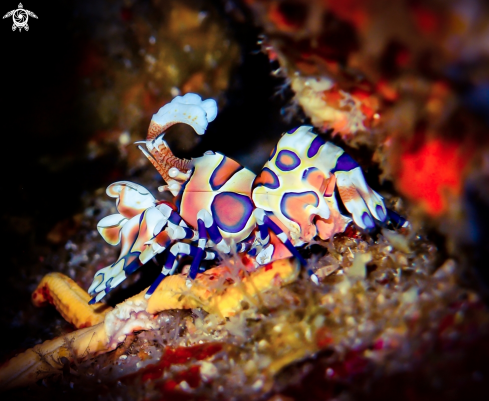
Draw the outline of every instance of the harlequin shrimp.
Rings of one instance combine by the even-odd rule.
[[[268,160],[258,176],[235,161],[218,152],[208,151],[202,156],[188,161],[174,156],[164,139],[165,131],[176,123],[188,124],[201,136],[217,115],[217,103],[212,99],[202,100],[198,95],[189,93],[182,97],[178,96],[152,116],[146,141],[137,142],[140,149],[168,184],[158,190],[169,191],[175,196],[175,204],[158,200],[145,188],[135,183],[124,181],[113,183],[107,189],[107,194],[116,199],[118,213],[104,218],[98,224],[98,231],[109,244],[122,246],[119,259],[113,264],[98,271],[89,290],[92,303],[98,302],[129,275],[157,255],[165,251],[166,259],[161,273],[145,294],[148,299],[164,278],[174,273],[182,256],[193,257],[188,276],[188,284],[197,276],[202,260],[215,260],[219,253],[245,253],[255,259],[257,264],[262,265],[278,259],[294,256],[305,266],[306,262],[296,248],[318,237],[325,240],[344,230],[351,221],[362,229],[370,229],[390,221],[399,226],[405,226],[408,222],[385,207],[382,197],[368,186],[358,164],[340,148],[315,134],[312,126],[301,126],[285,133],[274,148]],[[336,191],[350,216],[340,213]],[[310,278],[317,283],[319,278],[309,269]]]

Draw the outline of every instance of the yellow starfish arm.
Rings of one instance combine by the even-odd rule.
[[[88,293],[79,286],[70,278],[60,273],[48,273],[41,281],[32,295],[32,300],[35,306],[43,306],[49,303],[55,306],[65,320],[71,323],[77,328],[90,327],[103,321],[107,312],[109,312],[112,308],[102,303],[91,305],[87,304],[91,298]]]
[[[64,357],[71,363],[75,357],[82,358],[89,355],[94,355],[105,352],[107,347],[106,340],[107,336],[103,322],[98,325],[78,330],[61,337],[46,341],[16,356],[0,367],[0,390],[7,390],[13,388],[26,386],[35,382],[58,371],[64,366]]]
[[[186,275],[177,275],[166,277],[149,300],[144,297],[146,290],[121,303],[111,310],[105,310],[103,317],[97,307],[84,309],[90,297],[71,279],[58,273],[52,273],[43,278],[36,291],[38,295],[33,298],[36,305],[51,303],[72,322],[92,322],[99,318],[103,321],[95,325],[78,330],[61,337],[46,341],[16,356],[0,367],[0,391],[29,385],[58,371],[68,362],[83,359],[113,350],[133,332],[143,330],[156,329],[154,315],[164,310],[177,309],[186,309],[200,307],[211,313],[215,313],[223,317],[233,316],[243,308],[243,303],[256,304],[261,293],[270,290],[279,288],[296,280],[301,266],[290,260],[279,260],[269,265],[263,266],[241,279],[238,275],[233,276],[230,269],[225,266],[216,267],[201,274],[192,282],[192,286],[188,289]],[[218,279],[227,279],[217,285]],[[70,302],[68,308],[63,302]]]
[[[246,276],[241,280],[233,284],[223,284],[225,289],[216,290],[215,280],[220,276],[229,272],[229,268],[225,266],[216,267],[201,274],[194,280],[190,289],[186,285],[186,275],[175,275],[167,277],[158,287],[148,301],[147,312],[152,313],[157,313],[163,310],[172,309],[189,309],[199,307],[210,313],[214,313],[224,317],[229,317],[234,315],[242,309],[242,301],[246,301],[251,304],[255,303],[259,294],[275,287],[279,288],[296,280],[299,272],[299,266],[290,259],[282,259],[260,268]]]

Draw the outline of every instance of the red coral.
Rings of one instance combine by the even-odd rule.
[[[430,215],[439,216],[448,210],[450,196],[459,196],[462,189],[464,169],[471,158],[473,152],[464,149],[456,142],[437,138],[424,141],[421,146],[414,149],[409,148],[401,153],[398,180],[398,186],[405,196],[420,204]],[[415,139],[410,143],[414,144]]]

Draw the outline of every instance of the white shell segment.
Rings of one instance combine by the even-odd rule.
[[[114,214],[106,217],[99,221],[96,228],[105,241],[111,245],[118,245],[120,242],[121,232],[122,226],[129,220],[120,214]]]
[[[133,251],[142,252],[145,248],[145,244],[153,238],[156,226],[160,226],[160,222],[161,223],[165,224],[167,220],[159,210],[155,207],[151,207],[146,210],[141,222],[138,221],[139,225],[139,230],[137,240],[133,244],[131,250]]]
[[[88,294],[94,294],[104,289],[107,281],[111,278],[118,276],[123,270],[125,263],[121,258],[118,262],[113,265],[108,266],[96,272],[94,279],[91,285],[88,290]]]
[[[177,96],[168,104],[159,109],[157,113],[153,115],[151,120],[165,128],[177,123],[184,123],[190,125],[199,136],[204,134],[209,122],[213,121],[217,115],[218,110],[216,101],[213,99],[202,100],[200,95],[189,93],[183,96]]]
[[[128,181],[119,181],[108,186],[106,191],[107,195],[114,198],[118,198],[116,204],[120,214],[127,218],[131,218],[141,213],[145,210],[155,205],[156,200],[148,190],[142,186]]]

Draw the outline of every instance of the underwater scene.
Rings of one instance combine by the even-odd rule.
[[[3,206],[1,216],[3,255],[1,289],[0,396],[2,400],[331,400],[488,400],[489,392],[489,182],[489,3],[482,0],[347,0],[104,0],[96,2],[54,0],[48,3],[4,3],[2,24]]]

